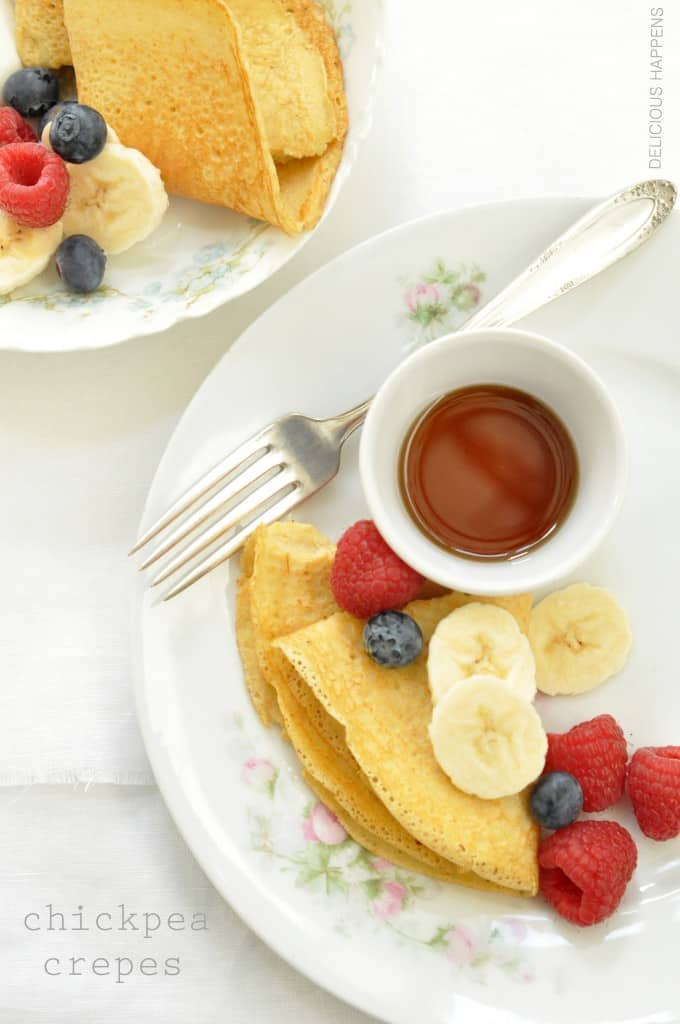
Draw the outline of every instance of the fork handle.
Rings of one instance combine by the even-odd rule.
[[[371,398],[338,416],[322,421],[332,443],[339,448],[355,430],[363,424],[373,399]]]
[[[636,249],[652,235],[673,209],[677,195],[676,187],[670,182],[661,179],[644,181],[621,191],[590,210],[542,252],[531,265],[463,324],[464,330],[505,326],[514,323],[589,280]],[[363,423],[371,403],[370,399],[339,416],[325,421],[330,436],[339,446]]]

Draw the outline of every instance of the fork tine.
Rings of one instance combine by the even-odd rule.
[[[308,496],[302,488],[298,487],[287,494],[281,499],[244,527],[228,541],[198,564],[195,568],[180,579],[163,597],[163,602],[168,601],[177,596],[229,558],[241,547],[258,526],[275,521],[283,516]]]
[[[279,493],[298,483],[292,469],[287,468],[252,492],[206,530],[199,534],[197,538],[185,545],[151,582],[152,587],[158,585],[217,540],[268,501],[275,498]]]
[[[284,457],[282,453],[272,450],[259,458],[218,491],[213,497],[199,505],[196,511],[169,533],[159,545],[155,547],[140,566],[139,571],[145,570],[165,555],[200,525],[221,508],[239,496],[244,490],[271,470],[282,467]]]
[[[266,455],[272,446],[266,439],[271,430],[271,424],[248,439],[213,467],[183,493],[159,519],[138,539],[129,553],[131,555],[136,553],[205,494],[238,468],[248,459],[253,456],[261,449]]]

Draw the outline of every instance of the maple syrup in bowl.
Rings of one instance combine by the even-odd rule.
[[[400,459],[400,484],[403,501],[416,524],[440,547],[465,557],[508,559],[521,555],[551,537],[570,513],[578,485],[578,459],[571,435],[557,415],[539,399],[520,390],[497,384],[477,384],[449,392],[420,415],[407,435]]]
[[[618,412],[606,388],[594,371],[572,352],[546,338],[515,329],[492,329],[451,334],[415,352],[392,372],[374,399],[362,433],[360,460],[362,484],[373,519],[387,542],[404,560],[428,578],[450,588],[484,596],[518,593],[550,585],[574,570],[598,546],[614,522],[623,498],[626,475],[625,441]]]

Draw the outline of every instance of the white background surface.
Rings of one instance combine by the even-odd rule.
[[[156,1010],[166,1022],[359,1022],[367,1019],[314,987],[271,955],[216,896],[174,830],[150,776],[132,710],[128,641],[128,567],[125,560],[153,472],[174,424],[204,376],[248,323],[301,278],[348,246],[402,221],[460,204],[540,194],[606,195],[642,176],[680,177],[680,8],[677,0],[664,5],[664,153],[661,171],[647,168],[650,4],[635,0],[574,0],[568,5],[548,5],[538,0],[488,0],[484,5],[434,0],[387,0],[384,80],[372,135],[334,212],[304,252],[264,287],[204,320],[107,351],[55,357],[19,356],[0,352],[0,557],[5,582],[0,593],[0,904],[0,1024],[137,1021]],[[50,903],[69,914],[81,905],[92,915],[123,903],[134,912],[207,913],[208,932],[162,931],[147,941],[136,932],[28,932],[22,917]],[[135,976],[118,985],[111,976],[46,977],[42,965],[48,956],[142,957],[182,956],[179,977]]]

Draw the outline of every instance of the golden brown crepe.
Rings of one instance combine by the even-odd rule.
[[[64,21],[63,0],[16,0],[15,14],[16,18],[16,47],[20,59],[25,66],[45,66],[49,68],[60,68],[71,64],[71,54],[69,40]]]
[[[413,664],[395,671],[379,666],[366,655],[362,642],[363,623],[341,612],[275,642],[330,714],[345,728],[347,745],[377,795],[406,831],[445,859],[494,883],[534,895],[538,884],[537,850],[539,835],[524,794],[499,800],[482,800],[457,790],[436,762],[428,733],[432,709],[426,673],[426,649]],[[469,598],[459,594],[410,604],[406,610],[419,624],[427,643],[440,619]],[[530,597],[503,600],[505,608],[512,600],[521,603],[519,620],[527,613]]]
[[[346,746],[343,729],[329,715],[291,667],[287,659],[270,643],[281,631],[290,632],[295,622],[317,621],[320,616],[337,611],[330,589],[330,575],[335,549],[314,527],[296,523],[282,523],[260,528],[248,541],[242,557],[243,574],[238,590],[237,635],[246,681],[254,704],[265,724],[278,720],[300,759],[310,786],[323,801],[329,795],[331,809],[340,808],[339,817],[349,834],[373,853],[409,870],[418,870],[440,879],[480,888],[492,888],[485,880],[452,864],[424,846],[402,828],[377,797]],[[306,691],[306,698],[302,704],[294,694]],[[327,729],[331,743],[323,736]],[[323,732],[316,727],[322,721]]]
[[[334,36],[320,7],[311,0],[115,0],[64,0],[64,11],[80,100],[98,109],[126,145],[140,149],[161,171],[167,191],[235,209],[276,225],[293,234],[314,226],[320,217],[341,158],[347,123],[342,67]]]
[[[242,560],[243,576],[239,584],[237,633],[248,686],[255,705],[266,723],[279,719],[302,764],[311,787],[337,815],[350,835],[372,852],[410,870],[418,870],[438,878],[480,888],[497,888],[497,884],[435,851],[395,817],[348,747],[344,725],[332,716],[272,641],[292,630],[294,622],[332,622],[338,615],[330,588],[330,575],[335,547],[314,528],[293,522],[260,528],[247,543]],[[471,598],[458,594],[450,594],[436,600],[417,602],[424,609],[423,616],[433,622]],[[525,629],[531,601],[529,597],[504,599],[503,603]],[[392,734],[393,749],[399,749],[402,740],[398,734]]]
[[[474,875],[458,872],[454,865],[445,864],[443,871],[433,865],[424,866],[422,860],[413,858],[401,851],[397,851],[377,835],[364,827],[351,817],[343,806],[336,801],[332,793],[324,788],[323,784],[303,769],[303,777],[310,788],[340,822],[348,833],[357,843],[375,856],[382,858],[395,865],[418,874],[427,874],[435,879],[487,890],[502,891]]]
[[[304,524],[285,522],[261,527],[252,534],[244,548],[241,560],[242,575],[237,596],[237,635],[246,681],[254,706],[266,727],[273,721],[281,721],[275,686],[279,676],[285,678],[294,673],[286,658],[272,646],[272,641],[305,625],[311,624],[338,610],[330,588],[330,574],[335,548],[316,528]]]
[[[328,89],[326,67],[320,47],[333,37],[325,32],[318,34],[303,26],[302,17],[307,17],[306,6],[296,1],[292,4],[277,0],[225,0],[240,31],[243,50],[249,69],[251,85],[263,120],[268,146],[275,162],[321,155],[337,134],[337,113]]]

